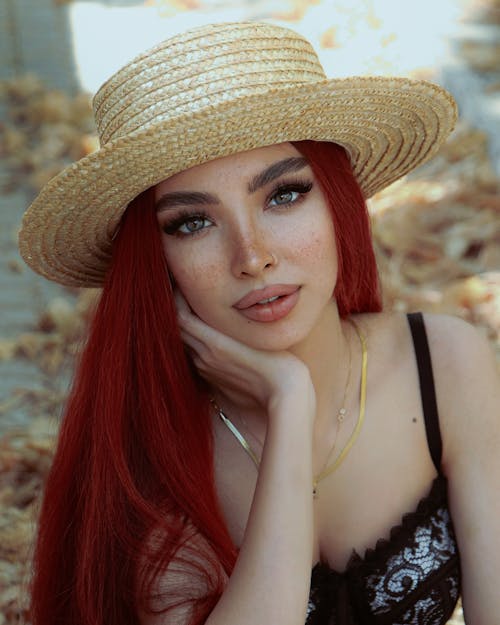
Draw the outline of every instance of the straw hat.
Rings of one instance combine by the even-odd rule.
[[[430,158],[451,131],[456,119],[456,106],[448,92],[430,83],[400,78],[370,77],[327,79],[312,46],[294,31],[269,24],[251,22],[207,25],[174,37],[133,59],[106,82],[94,97],[94,109],[101,149],[66,168],[44,187],[24,216],[19,241],[22,257],[37,272],[64,285],[101,286],[109,263],[113,236],[126,206],[136,195],[171,175],[208,160],[267,145],[307,139],[337,142],[348,150],[356,177],[367,198]]]

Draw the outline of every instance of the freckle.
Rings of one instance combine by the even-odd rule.
[[[412,422],[415,423],[417,422],[417,420],[414,416],[414,418],[412,418]]]

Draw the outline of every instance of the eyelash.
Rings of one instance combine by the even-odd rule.
[[[211,221],[210,217],[204,213],[198,212],[191,212],[185,209],[179,212],[174,218],[163,225],[163,230],[166,234],[180,237],[193,236],[204,230],[204,228],[199,230],[188,233],[184,233],[180,231],[181,226],[185,225],[188,221],[201,220]]]
[[[313,186],[313,182],[296,179],[281,182],[266,198],[266,205],[269,205],[273,198],[280,194],[295,192],[299,194],[295,200],[272,206],[272,208],[282,209],[286,209],[301,202],[304,198],[311,190]],[[181,238],[194,236],[203,232],[206,228],[204,227],[188,233],[180,231],[180,228],[188,222],[196,220],[212,221],[209,215],[203,212],[194,212],[184,209],[179,212],[175,217],[163,225],[162,229],[167,234]]]
[[[291,192],[297,192],[299,195],[296,200],[277,205],[278,208],[286,208],[299,202],[311,191],[313,184],[311,181],[302,180],[298,179],[282,181],[268,196],[265,203],[269,204],[272,199],[278,195]]]

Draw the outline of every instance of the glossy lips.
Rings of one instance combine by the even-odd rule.
[[[273,285],[262,289],[256,290],[249,293],[232,306],[246,317],[254,321],[265,322],[270,322],[279,320],[286,316],[293,309],[299,298],[300,287],[296,285]],[[279,298],[270,302],[258,303],[275,297]]]

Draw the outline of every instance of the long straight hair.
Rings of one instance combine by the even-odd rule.
[[[191,625],[202,624],[222,593],[225,576],[231,574],[237,555],[219,506],[214,479],[212,431],[208,395],[186,357],[177,324],[174,302],[154,206],[152,189],[133,200],[126,211],[113,245],[111,264],[81,357],[60,429],[57,448],[46,484],[39,520],[32,587],[31,617],[33,625],[138,625],[160,574],[174,561],[178,547],[189,545],[189,536],[198,533],[209,547],[201,558],[193,558],[192,570],[203,576],[206,595],[192,600]],[[335,294],[341,315],[381,309],[376,269],[365,202],[353,176],[345,151],[333,144],[306,141],[294,144],[310,163],[332,210],[339,258],[339,273]],[[164,606],[173,607],[182,603],[182,588],[179,597],[165,597]]]
[[[382,306],[380,284],[372,241],[369,213],[361,190],[353,174],[350,161],[343,147],[333,143],[309,141],[293,142],[293,144],[308,161],[322,189],[331,212],[335,233],[338,261],[338,275],[334,293],[340,316],[344,317],[350,314],[365,312],[381,312]]]

